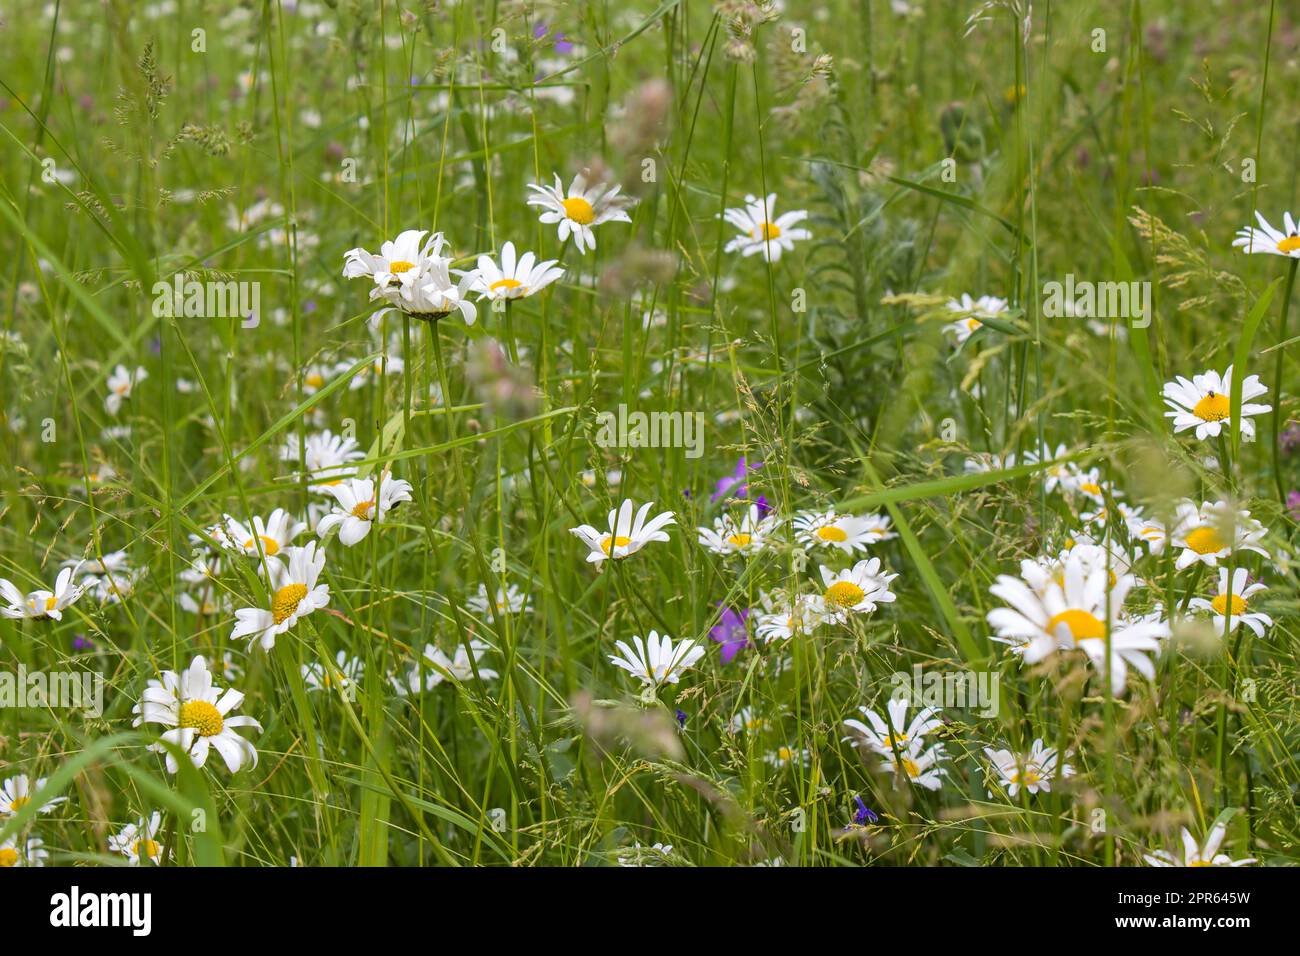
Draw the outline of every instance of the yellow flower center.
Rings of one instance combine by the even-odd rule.
[[[1202,526],[1194,529],[1186,535],[1185,541],[1187,547],[1199,554],[1211,554],[1222,550],[1227,547],[1216,529],[1210,526]]]
[[[45,608],[46,612],[54,610],[57,604],[57,597],[52,595],[45,599]]]
[[[562,203],[567,217],[571,220],[583,225],[590,225],[594,220],[594,210],[590,202],[582,197],[572,197],[564,199]]]
[[[389,263],[389,272],[395,274],[402,274],[414,268],[416,264],[403,260],[399,260]]]
[[[982,327],[982,322],[972,317],[965,320],[965,326],[969,332],[973,332]]]
[[[908,758],[902,758],[901,763],[904,770],[909,777],[914,778],[918,777],[921,771],[919,767],[915,762]]]
[[[1198,859],[1188,862],[1186,866],[1195,868],[1204,867],[1213,867],[1214,865],[1211,861]]]
[[[1014,773],[1011,778],[1012,782],[1022,784],[1027,786],[1037,784],[1042,780],[1042,776],[1035,769],[1028,769],[1022,774],[1018,771]]]
[[[625,547],[631,544],[631,539],[623,536],[614,536],[606,535],[601,542],[601,547],[604,553],[608,556],[614,547]]]
[[[9,847],[0,847],[0,867],[14,867],[18,864],[19,854],[17,849]]]
[[[833,542],[843,542],[847,540],[847,533],[840,528],[834,525],[827,525],[816,530],[815,536],[824,541]]]
[[[746,533],[738,533],[731,536],[727,539],[728,543],[737,548],[743,548],[749,546],[752,539],[751,535]]]
[[[522,283],[516,279],[507,277],[499,280],[493,283],[489,286],[489,291],[496,291],[500,289],[511,290],[522,287]]]
[[[299,603],[307,594],[308,590],[304,584],[292,583],[282,587],[274,593],[271,608],[275,624],[280,624],[294,613]]]
[[[1231,597],[1231,616],[1239,616],[1245,613],[1247,609],[1247,600],[1234,593]],[[1211,601],[1212,608],[1218,615],[1224,615],[1229,602],[1227,594],[1218,594]]]
[[[179,714],[179,727],[195,728],[203,737],[212,737],[221,733],[225,724],[220,713],[213,704],[200,700],[193,700],[182,704]]]
[[[793,756],[793,751],[787,746],[780,746],[777,751],[777,756],[779,760],[786,762],[790,761]]]
[[[1069,609],[1052,617],[1047,624],[1046,629],[1048,633],[1055,635],[1057,628],[1063,624],[1068,628],[1073,639],[1077,642],[1085,639],[1096,638],[1105,638],[1105,627],[1102,621],[1089,612],[1078,609]]]
[[[23,807],[30,803],[30,797],[21,796],[13,799],[11,805],[12,812],[16,813]]]
[[[324,384],[324,377],[319,373],[310,373],[305,378],[303,383],[309,387],[318,388]]]
[[[151,839],[141,839],[136,841],[132,846],[132,853],[138,857],[152,859],[158,856],[160,852],[160,847],[158,843]]]
[[[375,506],[374,499],[360,502],[353,507],[350,513],[359,519],[369,521],[370,519],[370,512]]]
[[[1300,236],[1292,235],[1278,242],[1277,247],[1278,251],[1284,253],[1290,253],[1300,248]]]
[[[760,238],[765,241],[771,241],[779,238],[782,233],[781,228],[775,224],[770,222],[764,222],[755,229],[756,234],[755,238]]]
[[[265,535],[259,535],[265,554],[269,556],[275,555],[279,552],[280,548],[277,542],[273,539]],[[244,551],[256,551],[256,543],[254,538],[249,538],[243,544]]]
[[[1192,410],[1195,415],[1204,421],[1210,422],[1221,421],[1228,418],[1230,414],[1230,398],[1226,395],[1211,391],[1198,401]]]
[[[1102,490],[1098,484],[1094,482],[1085,482],[1080,485],[1080,490],[1090,495],[1101,495]]]
[[[906,746],[909,737],[905,734],[897,734],[895,735],[885,735],[882,739],[882,743],[885,748],[892,750],[896,744],[899,750]]]
[[[825,590],[823,597],[827,603],[841,608],[850,608],[855,606],[865,598],[865,591],[856,584],[850,581],[837,581]]]

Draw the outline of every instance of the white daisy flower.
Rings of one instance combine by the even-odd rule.
[[[796,515],[793,522],[798,543],[811,547],[827,546],[837,548],[849,555],[857,551],[866,551],[869,545],[895,537],[889,529],[890,521],[888,517],[876,514],[862,516],[837,514],[833,509],[822,513],[807,511]]]
[[[375,492],[375,481],[371,479],[349,479],[339,484],[327,486],[327,491],[335,498],[336,504],[331,512],[321,517],[316,528],[317,535],[323,538],[337,529],[340,542],[348,547],[354,546],[368,535],[373,524],[378,523],[399,503],[411,500],[411,485],[405,480],[392,478],[388,472],[380,474],[378,496]]]
[[[505,588],[498,588],[494,598],[489,598],[488,591],[484,584],[479,584],[477,595],[471,597],[466,600],[467,609],[485,619],[491,616],[488,611],[495,612],[496,616],[504,613],[517,614],[527,613],[530,609],[530,602],[525,594],[512,584]]]
[[[148,819],[141,817],[135,822],[126,824],[117,834],[108,836],[108,847],[111,852],[119,853],[127,857],[131,866],[139,866],[144,859],[153,865],[160,865],[165,857],[166,851],[159,841],[162,829],[162,817],[158,811],[154,811]]]
[[[1004,299],[987,295],[974,299],[967,293],[963,293],[960,299],[950,299],[946,304],[947,310],[963,316],[957,320],[946,325],[945,330],[955,338],[958,345],[964,344],[969,337],[983,325],[983,319],[996,318],[1008,311],[1008,302]]]
[[[863,745],[878,754],[893,758],[895,747],[901,753],[917,744],[922,738],[943,728],[943,722],[937,709],[933,707],[925,707],[919,710],[909,724],[905,721],[910,702],[904,697],[896,697],[889,700],[886,706],[889,719],[888,723],[877,713],[864,706],[859,707],[859,712],[868,720],[867,724],[855,719],[846,719],[841,723],[852,732],[843,738],[856,748]]]
[[[1233,368],[1231,364],[1222,376],[1212,369],[1189,380],[1181,376],[1176,376],[1176,381],[1165,384],[1163,394],[1166,405],[1172,410],[1165,412],[1165,416],[1173,420],[1175,434],[1194,428],[1197,439],[1218,438],[1225,428],[1230,428],[1233,415],[1230,406]],[[1249,442],[1255,439],[1255,427],[1250,417],[1271,411],[1271,405],[1254,404],[1249,401],[1269,392],[1256,375],[1250,375],[1242,383],[1242,405],[1238,415],[1240,432],[1243,440]]]
[[[516,260],[516,251],[512,242],[507,241],[502,247],[500,266],[488,255],[479,256],[471,290],[489,300],[516,299],[535,294],[564,275],[564,269],[556,266],[556,260],[537,262],[534,253],[529,250]]]
[[[184,672],[163,671],[160,679],[150,679],[140,702],[133,707],[134,727],[146,723],[156,723],[171,728],[163,733],[162,740],[186,753],[197,768],[204,765],[211,749],[215,749],[233,774],[246,765],[256,767],[257,752],[252,743],[235,733],[236,728],[251,727],[261,731],[261,726],[253,717],[231,714],[243,702],[244,694],[232,688],[224,691],[214,685],[204,657],[198,654]],[[161,741],[150,745],[148,750],[165,754],[168,773],[176,774],[179,764]]]
[[[428,230],[405,230],[393,240],[383,242],[379,254],[372,254],[361,248],[355,248],[345,252],[344,278],[369,277],[376,287],[370,298],[388,298],[391,293],[411,295],[422,270],[427,264],[444,259],[442,252],[447,243],[442,233],[429,234]]]
[[[755,616],[755,635],[764,641],[786,640],[796,635],[808,634],[821,624],[823,604],[817,595],[795,595],[790,600],[779,601],[763,593],[761,600],[767,610]]]
[[[310,490],[319,494],[329,493],[329,487],[355,475],[356,470],[350,463],[363,459],[365,455],[354,438],[336,435],[327,429],[322,432],[307,436],[302,444],[302,459],[305,463],[305,470],[311,483]],[[300,461],[298,436],[290,436],[281,450],[281,461]]]
[[[1183,851],[1181,859],[1168,851],[1161,850],[1142,855],[1145,862],[1152,867],[1240,867],[1257,862],[1256,858],[1246,858],[1234,861],[1229,856],[1218,851],[1226,835],[1226,826],[1221,823],[1212,828],[1203,845],[1199,844],[1187,828],[1181,828]]]
[[[697,528],[699,543],[713,553],[722,555],[739,554],[753,554],[763,549],[780,522],[778,517],[773,514],[761,518],[758,505],[752,504],[738,523],[729,513],[715,519],[713,529],[702,527]]]
[[[1127,526],[1130,537],[1135,540],[1139,540],[1145,543],[1151,555],[1157,556],[1162,553],[1168,541],[1168,529],[1159,519],[1137,515],[1130,516],[1127,520]]]
[[[1058,490],[1064,492],[1070,490],[1071,484],[1080,473],[1073,461],[1058,461],[1069,454],[1066,445],[1060,443],[1054,451],[1046,449],[1040,454],[1034,451],[1025,451],[1023,458],[1023,464],[1036,464],[1047,462],[1052,462],[1039,473],[1044,484],[1044,490],[1048,495]]]
[[[1108,498],[1117,499],[1124,496],[1123,492],[1115,488],[1111,482],[1104,480],[1098,467],[1094,467],[1085,471],[1080,472],[1072,481],[1066,483],[1066,492],[1072,495],[1077,493],[1098,504],[1104,506]]]
[[[1297,230],[1297,225],[1289,212],[1284,212],[1283,221],[1285,232],[1280,231],[1271,226],[1257,209],[1256,216],[1260,228],[1248,227],[1241,228],[1232,242],[1233,247],[1240,248],[1248,254],[1271,254],[1300,259],[1300,234]]]
[[[769,193],[764,200],[747,194],[742,208],[727,208],[723,214],[724,219],[740,230],[740,235],[731,239],[724,248],[725,253],[739,251],[744,258],[760,253],[769,262],[778,262],[783,253],[793,251],[795,242],[812,238],[811,231],[795,225],[807,219],[809,213],[805,210],[791,211],[773,219],[776,193]]]
[[[1199,507],[1190,499],[1184,499],[1177,504],[1171,541],[1174,547],[1183,549],[1176,561],[1176,569],[1181,570],[1199,562],[1216,568],[1219,561],[1240,550],[1248,550],[1267,556],[1268,552],[1259,544],[1265,533],[1264,525],[1250,517],[1250,511],[1236,509],[1226,501],[1204,502]]]
[[[808,748],[798,748],[787,745],[781,745],[764,755],[763,760],[771,766],[777,768],[785,767],[793,764],[802,767],[807,765],[810,754]]]
[[[28,618],[61,620],[63,611],[76,602],[90,586],[90,582],[74,583],[81,561],[77,565],[63,568],[58,574],[52,591],[37,589],[25,595],[7,579],[0,578],[0,599],[8,605],[0,608],[0,615],[11,619]]]
[[[20,842],[20,837],[16,834],[0,843],[0,868],[21,867],[43,867],[50,854],[44,848],[43,840],[34,836]]]
[[[563,242],[572,235],[579,255],[595,247],[594,227],[607,222],[632,222],[626,210],[634,200],[619,195],[621,187],[616,185],[609,189],[604,182],[589,186],[587,176],[589,171],[585,170],[575,177],[566,194],[559,176],[555,175],[553,186],[534,184],[528,184],[528,188],[536,193],[526,203],[544,209],[538,220],[545,224],[558,224],[558,238]]]
[[[444,651],[432,644],[426,644],[423,651],[424,663],[413,666],[404,678],[392,677],[392,683],[400,697],[419,693],[423,679],[423,689],[429,692],[449,678],[456,683],[467,683],[474,679],[475,668],[481,680],[493,680],[500,676],[497,671],[479,665],[480,658],[492,648],[486,642],[475,639],[469,642],[473,655],[473,662],[463,643],[457,643],[452,656],[448,656]]]
[[[1235,630],[1239,623],[1243,623],[1259,637],[1263,637],[1266,628],[1272,627],[1273,621],[1268,614],[1250,610],[1250,599],[1257,594],[1268,589],[1263,583],[1248,583],[1249,575],[1244,568],[1235,568],[1232,579],[1231,604],[1229,609],[1228,568],[1220,568],[1218,576],[1218,592],[1211,600],[1198,597],[1190,599],[1189,607],[1213,613],[1212,621],[1217,633]]]
[[[260,516],[254,516],[251,527],[229,515],[224,516],[220,536],[212,535],[221,546],[257,558],[260,554],[273,558],[292,545],[293,540],[307,528],[306,522],[297,522],[285,509],[277,508],[265,520]]]
[[[1010,605],[990,611],[986,620],[998,632],[994,640],[1011,645],[1026,664],[1033,664],[1058,651],[1080,650],[1086,653],[1097,672],[1103,676],[1109,671],[1113,695],[1123,694],[1130,664],[1149,680],[1154,679],[1154,666],[1146,654],[1160,652],[1159,639],[1169,635],[1167,623],[1154,619],[1129,620],[1123,616],[1123,602],[1136,581],[1130,574],[1115,575],[1113,584],[1104,564],[1087,564],[1069,552],[1055,571],[1033,561],[1022,561],[1022,579],[1000,574],[990,592]],[[1110,634],[1111,655],[1106,662],[1107,630]]]
[[[349,656],[345,650],[341,650],[337,653],[334,664],[315,661],[301,665],[301,674],[307,689],[313,691],[337,691],[344,693],[361,680],[364,672],[364,663],[359,657]]]
[[[635,649],[622,640],[615,643],[619,653],[608,657],[609,661],[615,666],[625,670],[648,687],[657,688],[666,683],[678,684],[681,674],[699,661],[705,654],[705,647],[693,639],[683,639],[675,647],[671,638],[666,635],[661,637],[653,629],[644,643],[639,635],[632,638]]]
[[[887,587],[898,575],[884,572],[879,558],[861,560],[851,567],[836,572],[825,566],[819,568],[825,589],[820,597],[827,622],[846,623],[852,614],[868,614],[875,611],[878,604],[893,602],[896,597]]]
[[[733,734],[747,733],[751,734],[763,732],[771,726],[771,722],[765,718],[757,715],[752,707],[746,706],[735,713],[728,724],[728,731]]]
[[[946,757],[942,743],[935,743],[927,749],[923,749],[924,741],[918,738],[904,750],[900,749],[897,757],[891,752],[889,756],[883,756],[879,765],[881,770],[891,771],[895,774],[894,783],[896,788],[904,777],[910,779],[912,783],[934,792],[940,789],[948,772],[946,768],[938,766],[939,761]]]
[[[303,547],[289,550],[287,566],[281,559],[268,559],[270,608],[241,608],[236,611],[237,622],[231,634],[231,639],[248,638],[251,646],[256,641],[267,652],[274,647],[277,636],[289,630],[303,617],[329,604],[329,584],[317,583],[325,562],[325,553],[314,541]]]
[[[105,408],[108,413],[114,415],[118,414],[123,402],[131,396],[133,388],[141,381],[148,377],[147,371],[142,367],[137,367],[133,372],[119,363],[107,380],[107,385],[109,392],[104,401]]]
[[[1038,738],[1033,743],[1030,753],[1026,755],[1018,755],[1009,750],[996,750],[985,747],[984,752],[991,762],[999,783],[1012,798],[1016,797],[1022,787],[1032,795],[1040,791],[1050,792],[1052,780],[1057,776],[1058,755],[1054,748],[1045,748],[1042,739]],[[1074,775],[1074,768],[1066,762],[1060,765],[1060,777],[1065,778]]]
[[[618,509],[610,510],[608,517],[608,532],[601,532],[589,524],[570,529],[571,533],[580,538],[589,547],[588,562],[599,564],[609,558],[620,559],[635,553],[652,541],[669,541],[669,535],[663,528],[676,523],[672,512],[662,512],[649,521],[645,520],[653,506],[653,502],[647,502],[633,515],[634,501],[625,498]]]
[[[8,816],[16,813],[31,802],[34,795],[43,789],[46,783],[46,778],[39,778],[32,782],[26,774],[19,774],[5,780],[0,786],[0,816]],[[48,814],[58,805],[67,802],[67,797],[60,796],[43,800],[38,809],[39,813]]]

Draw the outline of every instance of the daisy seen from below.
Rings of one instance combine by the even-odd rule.
[[[535,294],[564,276],[564,269],[557,266],[556,259],[538,262],[533,252],[526,252],[517,258],[514,244],[508,241],[502,246],[499,265],[490,256],[484,255],[478,258],[471,290],[492,301],[517,299]]]
[[[885,572],[878,557],[859,561],[851,567],[836,572],[825,566],[819,566],[824,588],[821,599],[826,621],[834,623],[846,623],[852,615],[869,614],[875,611],[878,604],[893,602],[896,596],[887,587],[898,575]]]
[[[1199,843],[1187,828],[1181,828],[1183,850],[1181,858],[1168,851],[1158,850],[1142,856],[1148,865],[1156,867],[1240,867],[1257,862],[1256,858],[1246,858],[1239,860],[1234,860],[1226,854],[1218,852],[1226,835],[1226,824],[1220,823],[1212,827],[1203,844]]]
[[[289,630],[302,618],[329,605],[329,585],[317,582],[325,563],[325,553],[314,541],[303,547],[289,550],[287,565],[282,559],[268,559],[270,608],[241,608],[235,611],[237,622],[231,634],[231,640],[245,638],[268,651],[274,648],[277,636]]]
[[[946,304],[946,310],[962,316],[945,327],[946,331],[954,337],[958,345],[964,344],[970,336],[980,329],[986,319],[995,318],[1009,311],[1006,299],[986,295],[975,299],[968,293],[963,293],[960,299],[950,299]]]
[[[604,183],[590,184],[588,180],[589,171],[585,170],[574,177],[566,193],[558,174],[554,178],[554,186],[528,183],[528,188],[536,194],[527,198],[527,204],[542,208],[539,221],[545,224],[558,224],[558,237],[562,243],[572,235],[579,255],[595,247],[594,227],[607,222],[632,222],[626,210],[634,202],[628,197],[619,195],[621,188],[618,184],[608,188]]]
[[[1240,421],[1239,428],[1242,439],[1249,442],[1255,439],[1255,425],[1248,419],[1273,410],[1271,405],[1250,403],[1251,399],[1257,398],[1269,392],[1256,375],[1247,376],[1242,383],[1241,406],[1238,414],[1234,416],[1230,404],[1233,369],[1230,365],[1221,377],[1214,369],[1195,376],[1190,381],[1180,375],[1164,386],[1163,397],[1170,410],[1165,412],[1166,417],[1172,419],[1175,434],[1194,428],[1197,439],[1217,438],[1226,429],[1230,429],[1234,418]]]
[[[608,532],[602,532],[589,525],[583,525],[569,530],[589,547],[589,552],[586,559],[589,563],[600,564],[607,559],[621,559],[637,552],[647,544],[654,541],[669,541],[669,534],[662,529],[675,523],[675,517],[672,512],[664,512],[647,521],[654,502],[646,502],[633,517],[634,502],[630,499],[625,499],[618,508],[610,511],[608,517]]]
[[[306,523],[297,521],[284,509],[278,507],[265,520],[260,516],[253,517],[251,526],[228,515],[224,517],[221,537],[213,536],[222,546],[256,558],[259,554],[273,558],[291,546],[295,538],[308,527]]]
[[[22,841],[17,834],[0,843],[0,868],[27,867],[43,867],[49,856],[42,839],[34,836]]]
[[[1175,562],[1176,570],[1182,570],[1198,562],[1213,567],[1237,551],[1248,550],[1267,556],[1268,552],[1259,544],[1265,533],[1264,525],[1250,517],[1250,511],[1237,509],[1227,501],[1204,502],[1199,506],[1189,499],[1183,499],[1176,507],[1173,532],[1169,535],[1172,545],[1183,550]]]
[[[740,230],[740,234],[727,242],[724,252],[740,252],[743,257],[761,254],[767,262],[778,262],[784,253],[793,251],[795,242],[812,238],[811,231],[796,225],[809,217],[807,210],[794,210],[773,218],[773,212],[776,201],[776,193],[769,193],[764,200],[747,194],[742,208],[727,208],[723,214],[725,220]]]
[[[896,747],[900,752],[914,745],[922,738],[944,728],[937,708],[925,707],[919,710],[910,723],[905,720],[910,703],[905,696],[890,698],[887,704],[888,724],[879,714],[864,706],[859,707],[859,712],[867,719],[867,723],[854,719],[845,719],[842,723],[851,733],[843,738],[856,748],[862,745],[880,755],[892,757]]]
[[[362,678],[364,671],[364,662],[356,656],[349,656],[345,650],[339,650],[333,663],[317,661],[303,664],[301,668],[301,674],[308,691],[338,691],[345,694]]]
[[[1257,209],[1255,214],[1259,224],[1258,228],[1248,226],[1240,228],[1232,242],[1232,247],[1241,249],[1248,254],[1268,254],[1300,259],[1300,233],[1297,229],[1297,224],[1289,212],[1284,212],[1283,217],[1285,232],[1275,229]]]
[[[37,589],[25,595],[7,579],[0,578],[0,598],[8,605],[0,608],[0,615],[12,619],[24,618],[61,620],[63,611],[75,603],[85,592],[93,582],[89,580],[74,584],[74,580],[79,572],[81,561],[71,567],[65,567],[59,572],[52,590]]]
[[[214,748],[233,774],[245,766],[256,767],[257,752],[252,743],[234,732],[238,728],[251,727],[261,731],[261,725],[251,716],[232,714],[243,702],[245,694],[232,688],[223,691],[214,684],[205,658],[198,654],[183,673],[163,671],[159,679],[150,679],[140,702],[133,707],[133,727],[152,722],[167,727],[159,742],[149,745],[149,751],[165,754],[167,771],[174,775],[179,767],[174,755],[164,744],[170,744],[188,755],[194,766],[202,768]]]
[[[40,778],[32,782],[26,774],[19,774],[4,780],[0,787],[0,816],[6,816],[18,813],[21,809],[32,802],[33,795],[41,790],[46,784],[46,778]],[[52,812],[57,805],[65,803],[68,798],[61,796],[42,801],[36,812],[44,814]]]
[[[824,513],[804,512],[797,514],[793,521],[797,542],[810,547],[834,547],[848,554],[867,550],[868,546],[897,536],[889,530],[890,521],[887,517],[875,514],[863,516],[837,514],[834,510],[828,510]]]
[[[476,670],[479,678],[484,681],[496,679],[500,675],[495,670],[479,665],[479,660],[492,648],[486,642],[473,638],[468,652],[463,643],[458,643],[450,656],[435,644],[426,644],[423,650],[423,661],[411,667],[404,678],[392,677],[392,684],[400,696],[420,693],[421,686],[429,692],[450,678],[455,683],[467,683],[474,679]]]
[[[162,829],[162,819],[159,811],[154,811],[149,818],[140,817],[135,822],[126,824],[121,831],[108,837],[108,847],[110,851],[121,854],[127,858],[130,866],[138,866],[145,861],[156,866],[161,864],[165,856],[165,850],[159,841]]]
[[[354,438],[336,435],[327,429],[322,432],[310,435],[303,440],[302,459],[310,484],[310,491],[320,494],[328,493],[330,487],[355,475],[356,470],[350,463],[363,459],[365,455]],[[300,460],[299,440],[296,436],[288,438],[281,451],[281,460],[296,462]]]
[[[1235,568],[1232,578],[1231,597],[1228,586],[1228,568],[1220,568],[1218,576],[1218,592],[1209,600],[1199,597],[1192,598],[1189,603],[1190,608],[1213,613],[1213,624],[1217,633],[1235,630],[1239,623],[1243,623],[1259,637],[1263,637],[1265,630],[1273,625],[1271,617],[1265,613],[1251,610],[1250,599],[1268,588],[1260,582],[1250,583],[1248,572],[1242,568]]]
[[[133,372],[119,363],[107,380],[108,393],[104,402],[105,410],[112,415],[117,415],[124,401],[130,398],[134,387],[149,376],[147,372],[143,367],[137,367]]]
[[[644,642],[640,636],[632,636],[633,646],[629,646],[624,640],[616,642],[617,654],[610,655],[608,659],[615,666],[626,671],[648,688],[656,689],[667,683],[677,684],[682,673],[696,664],[705,655],[705,647],[692,639],[684,639],[675,644],[667,634],[662,637],[652,630]]]
[[[348,479],[338,484],[328,486],[326,490],[336,499],[332,512],[322,516],[317,524],[316,533],[322,539],[337,529],[339,541],[347,547],[352,547],[367,537],[373,525],[380,522],[398,503],[411,501],[411,485],[405,480],[393,478],[386,471],[380,475],[377,495],[374,479]]]
[[[998,781],[1010,797],[1015,798],[1022,787],[1029,793],[1050,792],[1052,780],[1057,776],[1058,755],[1055,749],[1044,747],[1042,738],[1034,740],[1029,755],[1018,755],[1009,750],[984,748],[984,752],[989,759]],[[1064,778],[1074,775],[1073,766],[1061,762],[1059,776]]]
[[[713,529],[702,527],[697,528],[699,543],[713,553],[722,555],[755,553],[763,549],[780,522],[778,517],[770,514],[763,518],[757,504],[752,504],[738,522],[731,514],[725,514],[715,519]]]

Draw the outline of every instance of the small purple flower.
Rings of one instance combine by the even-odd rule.
[[[675,718],[681,730],[685,730],[688,715],[681,709],[677,709],[675,712]]]
[[[761,462],[749,466],[746,458],[742,456],[731,474],[720,479],[716,482],[715,489],[709,500],[713,503],[727,497],[732,496],[744,498],[748,496],[748,473],[763,467]]]
[[[759,495],[755,502],[754,502],[758,510],[758,514],[760,518],[766,517],[767,514],[772,510],[770,505],[764,495]]]
[[[1293,520],[1300,522],[1300,491],[1292,490],[1287,494],[1286,505],[1289,513]]]
[[[862,799],[859,795],[854,795],[854,800],[857,805],[857,809],[854,813],[853,819],[855,823],[860,826],[864,826],[869,823],[873,824],[878,823],[878,817],[876,813],[867,807]]]
[[[90,650],[94,650],[94,644],[83,635],[76,635],[72,641],[72,647],[74,651]]]
[[[728,607],[724,607],[718,624],[709,630],[710,639],[722,645],[721,652],[721,660],[724,665],[729,664],[741,650],[748,646],[749,640],[747,627],[748,609],[737,611]]]
[[[1279,437],[1279,442],[1280,448],[1285,454],[1290,455],[1295,453],[1297,449],[1300,449],[1300,425],[1294,424],[1289,424],[1282,432]]]

